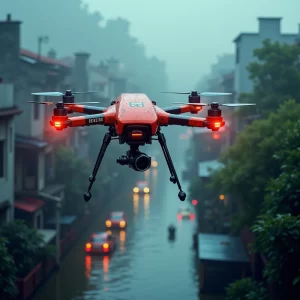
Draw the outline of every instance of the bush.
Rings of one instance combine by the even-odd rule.
[[[7,247],[7,241],[1,237],[0,242],[0,298],[10,300],[15,299],[16,294],[17,296],[18,291],[15,284],[16,276],[16,271],[17,271],[14,260]]]
[[[34,228],[29,227],[21,220],[16,220],[16,221],[9,223],[5,225],[1,228],[0,235],[7,240],[6,246],[9,252],[12,256],[15,263],[16,269],[16,277],[22,278],[28,274],[35,266],[38,262],[42,260],[45,256],[50,254],[48,249],[45,245],[43,241],[42,235]]]
[[[226,289],[226,300],[267,300],[268,298],[267,294],[267,290],[259,283],[256,282],[250,278],[243,278],[245,279],[238,280],[229,285]]]

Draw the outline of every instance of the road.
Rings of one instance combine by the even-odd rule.
[[[108,203],[104,211],[99,213],[99,217],[64,259],[61,265],[61,269],[50,277],[34,298],[34,300],[126,300],[151,300],[155,299],[160,300],[178,299],[193,300],[198,299],[198,277],[195,262],[195,254],[192,248],[192,235],[195,224],[191,221],[181,222],[177,220],[177,210],[183,204],[177,197],[178,192],[177,187],[169,181],[169,174],[165,161],[160,161],[158,168],[145,173],[141,173],[141,177],[148,177],[152,191],[150,196],[133,197],[132,190],[135,182],[129,187],[127,192],[114,199],[107,199]],[[114,232],[119,238],[119,247],[111,257],[92,257],[84,254],[84,243],[92,232],[103,230],[106,216],[111,211],[121,211],[125,211],[129,219],[127,231]],[[170,153],[173,154],[179,176],[184,166],[184,159],[178,155],[183,155],[182,150],[176,149]],[[170,242],[167,237],[167,226],[172,223],[177,227],[177,237],[174,242]]]

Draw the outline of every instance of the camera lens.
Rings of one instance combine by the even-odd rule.
[[[150,168],[151,164],[151,158],[148,156],[144,154],[140,154],[142,155],[137,156],[135,160],[135,166],[138,171],[145,171]]]

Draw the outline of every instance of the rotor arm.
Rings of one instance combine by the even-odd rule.
[[[105,107],[101,107],[91,106],[75,104],[71,104],[66,107],[73,112],[87,114],[91,115],[92,114],[97,114],[105,112],[107,108]]]
[[[167,115],[159,116],[159,122],[161,126],[176,125],[191,127],[207,127],[206,120],[205,118],[194,117],[184,116],[180,116],[173,114],[165,114]]]
[[[106,112],[108,113],[98,114],[94,114],[86,116],[81,116],[68,118],[67,116],[65,117],[52,117],[52,120],[50,121],[50,125],[55,127],[57,130],[61,130],[68,127],[74,127],[96,125],[100,125],[109,126],[114,124],[115,119],[114,114],[110,113]],[[65,120],[60,118],[66,118]]]
[[[202,106],[185,105],[182,105],[178,106],[162,108],[165,112],[172,114],[177,114],[175,115],[186,113],[191,113],[196,114],[200,112],[202,108]]]

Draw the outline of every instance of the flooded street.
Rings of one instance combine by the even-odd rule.
[[[149,180],[151,191],[150,195],[140,196],[132,195],[132,189],[135,185],[134,180],[127,192],[114,199],[107,199],[108,203],[103,212],[99,212],[99,217],[78,242],[76,246],[69,252],[62,262],[60,271],[52,275],[50,279],[40,290],[34,298],[36,300],[125,300],[142,299],[146,300],[159,299],[165,300],[178,299],[193,300],[198,298],[198,279],[195,267],[195,256],[192,246],[192,235],[196,221],[177,221],[177,212],[182,203],[177,197],[178,192],[177,187],[169,181],[169,173],[165,162],[160,159],[158,168],[141,174],[141,179]],[[110,211],[124,211],[128,218],[128,228],[124,231],[112,231],[119,238],[118,247],[111,257],[101,257],[85,255],[84,248],[85,242],[91,233],[104,230],[105,219]],[[175,241],[168,241],[167,227],[172,223],[177,227],[177,233]],[[171,152],[176,163],[178,175],[180,175],[184,165],[184,160],[179,158],[178,153]],[[187,193],[187,187],[183,188]]]

